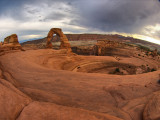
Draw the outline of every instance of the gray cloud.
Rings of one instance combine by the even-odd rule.
[[[63,22],[64,24],[69,25],[80,26],[88,29],[88,31],[92,31],[93,29],[98,31],[109,32],[116,31],[114,32],[136,33],[145,35],[146,33],[143,32],[146,26],[151,25],[160,24],[160,2],[157,0],[0,0],[0,18],[5,17],[20,21],[21,23],[26,22],[32,21],[39,22],[48,22],[55,21],[69,19],[70,21]],[[30,33],[38,34],[37,33],[44,30],[33,30],[33,32],[21,29],[21,32],[25,32],[22,34],[32,34]],[[65,28],[64,26],[64,30],[68,32],[83,32],[83,30],[74,30],[71,28]],[[156,31],[155,35],[159,38],[159,31]],[[46,12],[44,6],[49,8]],[[147,30],[150,32],[152,31]]]
[[[45,17],[45,20],[61,20],[65,18],[67,16],[65,14],[61,13],[52,13],[48,15]]]
[[[160,16],[160,3],[156,0],[111,0],[113,1],[106,0],[102,0],[100,4],[99,1],[90,2],[93,0],[89,0],[80,2],[82,1],[76,2],[80,4],[76,7],[78,7],[81,17],[81,19],[73,21],[72,23],[77,24],[78,24],[92,28],[96,28],[105,31],[109,31],[109,32],[113,31],[122,32],[132,33],[136,33],[140,32],[143,27],[147,25],[153,25],[160,22],[159,20]]]

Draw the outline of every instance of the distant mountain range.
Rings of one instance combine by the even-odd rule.
[[[35,38],[31,39],[23,40],[19,41],[19,43],[24,43],[28,41],[32,41],[41,39],[43,38]]]
[[[99,40],[103,40],[101,39],[106,40],[117,41],[131,44],[142,45],[150,48],[151,49],[155,49],[157,48],[160,52],[160,45],[146,41],[139,39],[138,39],[131,37],[126,37],[121,35],[115,34],[114,35],[110,34],[109,35],[105,34],[66,34],[67,37],[69,41],[86,41]],[[28,44],[37,44],[44,43],[46,42],[46,38],[39,38],[41,39],[26,41],[26,40],[19,42],[23,45]],[[58,41],[61,39],[57,36],[55,36],[54,38],[53,36],[53,41]]]

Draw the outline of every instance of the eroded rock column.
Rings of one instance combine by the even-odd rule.
[[[22,49],[21,46],[18,41],[18,36],[15,34],[13,34],[5,38],[3,44],[2,43],[0,44],[1,48],[1,49],[6,50],[13,50]]]

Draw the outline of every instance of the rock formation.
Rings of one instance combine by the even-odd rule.
[[[52,48],[52,44],[51,41],[53,37],[54,33],[55,34],[60,37],[61,42],[60,49],[68,49],[66,50],[71,51],[71,47],[67,37],[66,38],[66,34],[65,36],[60,28],[52,28],[49,32],[47,38],[47,42],[46,47],[48,48]]]
[[[1,41],[0,45],[0,49],[5,50],[13,50],[22,49],[21,46],[18,41],[18,36],[15,34],[13,34],[5,38],[3,44]]]
[[[0,43],[0,47],[2,47],[3,43],[1,41]]]
[[[48,102],[40,102],[32,100],[32,99],[23,93],[10,83],[7,81],[3,79],[0,79],[0,97],[1,95],[0,104],[0,120],[90,120],[88,119],[95,120],[122,120],[122,119],[106,114],[79,109],[77,108],[67,107]],[[6,104],[4,103],[7,102]]]
[[[155,95],[149,102],[146,106],[144,110],[143,116],[144,120],[160,120],[160,113],[159,115],[160,111],[160,92],[159,92],[156,94]]]
[[[107,52],[107,48],[111,48],[109,49],[113,48],[114,49],[118,47],[123,47],[126,45],[120,42],[108,40],[97,40],[97,42],[95,46],[93,48],[94,54],[99,56],[107,54],[104,52]]]
[[[70,51],[71,55],[66,54],[66,50],[71,50],[68,40],[61,30],[57,28],[52,28],[48,34],[47,39],[47,47],[50,48],[52,47],[51,41],[54,33],[61,38],[61,50],[45,49],[20,51],[12,52],[7,51],[5,55],[0,55],[0,110],[0,120],[160,120],[160,77],[160,60],[155,59],[151,59],[151,57],[143,56],[136,57],[141,51],[128,46],[124,46],[124,44],[109,40],[107,41],[101,41],[93,47],[93,53],[101,56],[90,56],[74,55]],[[0,43],[0,53],[6,50],[1,48],[14,49],[19,45],[17,35],[12,35],[4,39],[4,43]],[[149,68],[157,68],[156,71],[148,73],[144,71]],[[109,56],[102,56],[107,54]],[[137,76],[136,73],[140,73]]]
[[[156,49],[152,52],[152,56],[155,57],[158,55],[158,50]]]
[[[0,56],[0,67],[3,79],[5,80],[0,79],[0,120],[72,120],[142,120],[159,120],[159,103],[160,98],[158,93],[160,85],[158,83],[160,71],[158,70],[154,72],[136,75],[112,75],[102,74],[111,69],[107,67],[113,65],[113,71],[118,67],[120,72],[122,67],[126,66],[126,70],[129,74],[128,70],[134,68],[134,66],[144,65],[148,64],[149,67],[160,65],[158,61],[148,58],[149,59],[143,57],[140,59],[136,57],[118,57],[122,60],[118,61],[113,57],[111,56],[100,57],[94,56],[69,56],[61,52],[64,50],[42,49],[37,50],[28,50],[24,52],[20,51]],[[82,73],[82,71],[86,71],[88,73]]]
[[[0,104],[0,120],[15,120],[19,115],[25,106],[29,104],[32,100],[27,96],[21,92],[10,83],[5,80],[1,79],[0,80],[0,97],[1,95]],[[6,100],[7,104],[5,104],[5,102]]]
[[[12,34],[12,35],[5,38],[4,40],[4,44],[10,44],[11,43],[17,45],[15,44],[19,44],[17,35],[16,34]]]

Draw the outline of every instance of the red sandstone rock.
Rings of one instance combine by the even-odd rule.
[[[61,42],[60,49],[68,49],[66,50],[71,51],[71,47],[67,37],[66,38],[66,34],[65,36],[60,28],[52,28],[49,32],[47,38],[47,43],[46,47],[48,48],[52,48],[52,44],[51,41],[53,37],[54,34],[58,35],[60,38]]]
[[[154,97],[149,101],[144,110],[143,116],[144,120],[160,120],[160,92],[159,92],[157,93],[156,93]]]
[[[119,118],[126,120],[142,120],[143,115],[143,111],[149,99],[153,96],[155,92],[159,90],[159,84],[156,83],[159,78],[159,70],[153,72],[136,75],[110,75],[97,73],[91,74],[86,73],[72,72],[72,70],[76,67],[81,69],[87,64],[91,65],[90,68],[94,62],[111,61],[107,64],[114,64],[110,62],[118,61],[114,57],[110,56],[80,56],[76,55],[68,56],[62,50],[42,49],[40,50],[31,50],[24,52],[18,51],[20,52],[10,53],[0,57],[0,63],[6,68],[3,68],[3,76],[9,83],[4,80],[0,82],[0,93],[3,95],[0,100],[0,104],[2,108],[0,106],[0,115],[2,114],[5,119],[11,119],[6,115],[13,116],[12,119],[18,118],[20,120],[44,119],[51,120],[49,119],[62,120],[87,120],[85,119],[92,120],[102,119],[107,120],[115,120]],[[159,62],[144,58],[149,62],[144,61],[144,59],[132,58],[121,57],[121,60],[117,62],[127,63],[131,63],[138,66],[141,64],[151,64],[159,66]],[[153,114],[150,110],[149,115],[152,116],[156,116],[154,113],[159,110],[157,108],[153,108]],[[35,100],[39,102],[31,102],[31,98]],[[30,97],[30,98],[25,97],[24,93]],[[11,84],[13,84],[19,89],[17,89]],[[157,102],[157,106],[159,106],[159,102]],[[4,112],[4,107],[7,112]],[[14,111],[19,111],[18,112],[14,113]],[[96,67],[97,64],[93,64]],[[30,102],[24,102],[28,100]],[[22,107],[19,108],[20,104]],[[16,115],[18,113],[21,115]],[[19,112],[21,109],[21,113]],[[115,116],[114,118],[111,116]],[[18,91],[21,90],[22,92]]]
[[[13,50],[22,49],[20,44],[19,44],[17,35],[16,34],[12,34],[12,35],[5,38],[3,44],[1,42],[0,47],[0,49],[7,50]]]
[[[0,68],[0,78],[2,78],[2,70]]]
[[[18,117],[21,112],[23,108],[31,102],[31,99],[17,89],[11,84],[8,82],[2,79],[0,79],[0,120],[14,120]]]
[[[156,48],[152,53],[153,58],[154,57],[158,56],[158,50]]]
[[[12,34],[12,35],[5,38],[4,40],[4,44],[11,44],[9,43],[15,44],[19,44],[17,35],[16,34]]]
[[[58,105],[52,103],[38,102],[33,102],[26,107],[25,107],[20,116],[17,120],[123,120],[118,118],[117,118],[110,115],[99,113],[89,111],[81,109],[76,108],[66,107]]]
[[[1,41],[0,43],[0,47],[2,47],[3,43]]]

